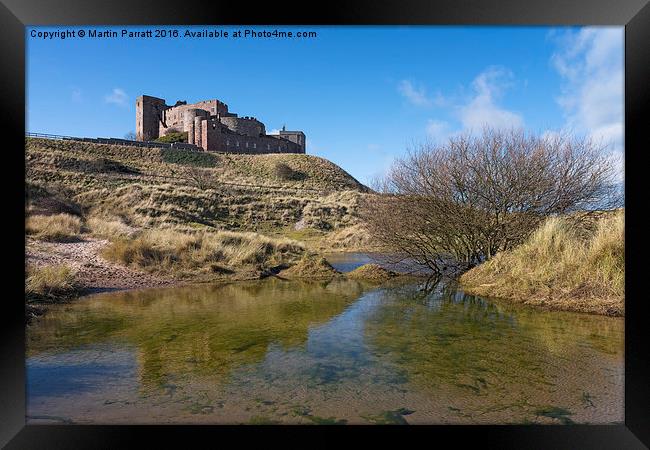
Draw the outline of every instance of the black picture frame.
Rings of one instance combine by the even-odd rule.
[[[2,64],[0,84],[3,132],[3,206],[8,207],[4,250],[10,257],[7,266],[18,272],[15,276],[7,272],[5,293],[2,306],[0,379],[0,444],[10,448],[120,448],[132,446],[134,439],[144,439],[148,446],[186,445],[198,439],[206,439],[210,446],[225,445],[224,437],[238,438],[236,446],[261,437],[268,446],[274,439],[283,445],[316,446],[330,445],[344,435],[364,435],[385,443],[409,444],[411,438],[424,438],[424,442],[435,445],[447,441],[457,446],[471,442],[488,448],[596,448],[605,449],[646,448],[650,443],[650,377],[645,322],[648,317],[648,301],[642,294],[645,247],[643,154],[650,151],[650,134],[645,130],[650,102],[650,6],[646,0],[466,0],[462,1],[378,0],[335,1],[310,3],[296,1],[268,2],[253,5],[246,2],[210,2],[192,3],[177,1],[2,0],[0,7],[0,41]],[[25,313],[23,276],[25,243],[11,237],[24,235],[24,160],[25,102],[25,26],[54,25],[179,24],[276,24],[327,25],[331,24],[442,25],[625,25],[625,138],[626,254],[625,381],[625,425],[501,426],[341,427],[123,426],[25,425]]]

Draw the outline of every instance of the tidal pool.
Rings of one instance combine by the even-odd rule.
[[[52,308],[28,329],[27,370],[28,423],[130,423],[327,424],[623,423],[623,323],[621,319],[523,308],[466,295],[450,286],[441,286],[425,294],[417,283],[395,283],[378,287],[353,281],[303,282],[268,279],[264,281],[98,294]]]

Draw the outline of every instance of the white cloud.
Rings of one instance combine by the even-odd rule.
[[[454,135],[465,131],[478,132],[486,126],[498,129],[506,129],[523,127],[524,120],[521,114],[507,109],[499,104],[506,90],[512,87],[514,83],[514,77],[511,71],[505,68],[496,66],[490,66],[476,76],[469,87],[469,94],[458,96],[450,96],[444,97],[439,94],[435,103],[439,106],[444,106],[459,123],[455,125],[447,121],[434,119],[428,119],[425,130],[428,136],[437,142],[446,140]],[[420,93],[425,92],[421,88]]]
[[[473,94],[469,101],[465,104],[458,106],[458,113],[463,129],[477,131],[485,126],[489,126],[497,129],[522,127],[524,123],[523,118],[520,114],[501,107],[497,104],[505,90],[512,86],[513,74],[505,68],[493,66],[483,71],[473,80],[472,85]]]
[[[445,121],[430,119],[427,123],[426,128],[426,132],[429,137],[435,142],[442,142],[446,140],[450,137],[451,133],[451,127],[449,123]]]
[[[551,59],[552,64],[563,79],[562,92],[556,99],[564,112],[567,128],[586,134],[597,141],[609,146],[612,151],[623,151],[623,110],[624,106],[623,49],[623,29],[619,27],[589,27],[561,34],[556,31],[549,36],[556,42],[557,48]]]
[[[424,86],[420,85],[417,86],[409,80],[401,80],[398,84],[397,91],[412,104],[416,106],[427,107],[434,105],[441,106],[445,103],[445,99],[439,93],[432,97],[428,95]]]
[[[271,130],[266,132],[267,135],[279,135],[280,130],[278,129],[273,129]]]
[[[126,106],[128,101],[128,97],[124,90],[120,88],[114,88],[111,93],[104,97],[105,102],[108,103],[115,104],[119,106]]]

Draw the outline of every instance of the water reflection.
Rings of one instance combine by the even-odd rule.
[[[305,345],[308,327],[325,322],[338,314],[359,295],[362,286],[356,282],[339,280],[328,283],[290,283],[274,280],[262,283],[245,283],[222,286],[201,286],[99,295],[52,311],[29,333],[28,355],[37,355],[47,350],[58,352],[99,342],[116,341],[136,346],[142,385],[146,387],[164,385],[169,382],[168,375],[191,373],[210,375],[215,382],[220,382],[234,367],[261,361],[271,343],[286,348]]]
[[[329,282],[294,282],[272,279],[256,282],[127,292],[98,295],[52,309],[28,330],[28,413],[30,417],[63,417],[67,420],[106,423],[118,422],[303,423],[408,423],[622,422],[623,321],[611,318],[517,308],[466,295],[449,285],[424,294],[418,284],[395,283],[378,288],[340,279]]]

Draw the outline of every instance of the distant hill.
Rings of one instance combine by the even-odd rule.
[[[173,149],[147,148],[30,138],[26,138],[26,200],[28,213],[49,214],[61,212],[117,217],[134,227],[212,228],[234,230],[246,230],[293,235],[299,238],[326,234],[341,235],[341,231],[350,226],[360,227],[356,212],[359,199],[370,190],[337,165],[323,158],[300,154],[275,154],[253,155],[220,154]]]

